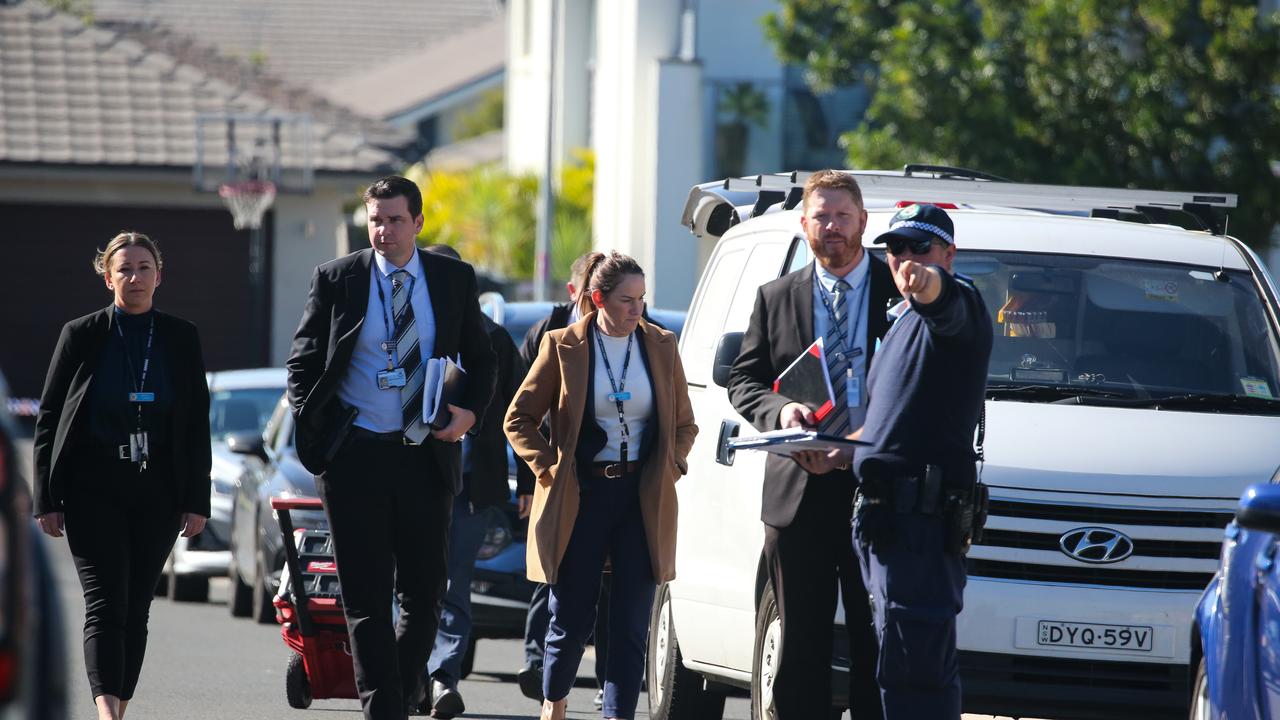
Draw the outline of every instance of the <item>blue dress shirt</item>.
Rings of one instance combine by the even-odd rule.
[[[359,332],[347,373],[338,390],[338,396],[343,403],[356,408],[360,412],[353,424],[375,432],[390,432],[402,430],[403,421],[399,388],[379,390],[376,377],[378,373],[387,369],[387,354],[382,350],[381,343],[389,338],[387,327],[391,314],[392,285],[389,274],[399,269],[375,251],[365,318]],[[420,353],[423,363],[433,356],[436,324],[420,254],[416,252],[404,268],[413,278],[411,301],[419,337]],[[378,285],[382,286],[382,297],[378,291]]]

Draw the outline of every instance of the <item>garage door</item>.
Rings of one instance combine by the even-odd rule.
[[[229,213],[220,209],[169,209],[0,203],[0,247],[8,265],[3,286],[4,307],[0,315],[0,364],[14,397],[38,397],[61,326],[67,321],[109,305],[112,296],[92,269],[93,254],[122,229],[142,232],[158,242],[164,259],[162,282],[155,295],[155,307],[194,322],[199,328],[206,365],[211,370],[264,366],[268,357],[269,313],[265,305],[256,309],[249,271],[249,231],[234,231]],[[265,258],[271,258],[270,215],[262,227],[267,237]],[[271,277],[269,260],[264,275]],[[261,297],[271,297],[267,286]]]

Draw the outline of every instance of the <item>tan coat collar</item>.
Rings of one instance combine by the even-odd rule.
[[[585,342],[589,337],[588,329],[595,321],[598,311],[594,311],[567,327],[558,344],[564,346],[574,346]],[[647,350],[653,348],[658,344],[672,342],[675,336],[671,333],[664,332],[641,317],[638,327],[641,331]]]

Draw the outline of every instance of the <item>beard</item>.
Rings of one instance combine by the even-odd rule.
[[[860,257],[861,247],[861,235],[853,237],[836,232],[824,232],[815,237],[807,236],[808,243],[812,252],[826,267],[835,268],[844,267],[852,263]]]

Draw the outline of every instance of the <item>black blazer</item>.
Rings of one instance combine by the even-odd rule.
[[[731,404],[760,431],[778,430],[781,408],[791,401],[772,391],[773,382],[786,367],[815,340],[813,299],[814,265],[810,264],[760,287],[751,319],[742,341],[740,353],[731,370],[728,391]],[[770,453],[767,458],[761,515],[762,522],[775,527],[786,527],[792,522],[810,476],[796,462]],[[883,338],[890,325],[885,312],[888,302],[898,294],[887,264],[874,256],[869,256],[869,295],[865,310],[868,314],[866,343],[868,369],[873,359],[876,340]]]
[[[312,279],[309,295],[286,364],[288,372],[288,397],[296,419],[295,444],[300,461],[312,474],[322,474],[326,468],[325,454],[342,420],[342,408],[336,393],[348,369],[353,351],[365,318],[369,297],[373,249],[367,248],[318,266]],[[477,426],[481,425],[495,385],[495,360],[477,301],[477,286],[474,270],[467,263],[418,249],[437,326],[433,354],[437,357],[460,355],[467,377],[465,397],[459,405],[475,413]],[[446,443],[429,436],[423,446],[429,449],[440,471],[449,476],[455,494],[461,490],[461,443]]]
[[[110,334],[114,329],[114,306],[109,307],[66,323],[58,339],[42,393],[34,441],[34,515],[64,511],[71,463],[67,457],[90,418],[81,409]],[[188,321],[156,311],[155,350],[164,354],[174,386],[171,457],[157,461],[173,468],[178,511],[210,516],[211,445],[209,419],[209,394],[197,328]]]
[[[468,481],[468,490],[472,504],[477,507],[498,505],[508,501],[510,491],[508,483],[509,469],[507,461],[506,438],[503,428],[505,411],[521,385],[525,374],[525,368],[511,335],[502,327],[482,313],[482,318],[496,358],[496,376],[497,384],[492,401],[474,433],[469,449],[471,469]],[[517,460],[517,466],[525,464]]]

